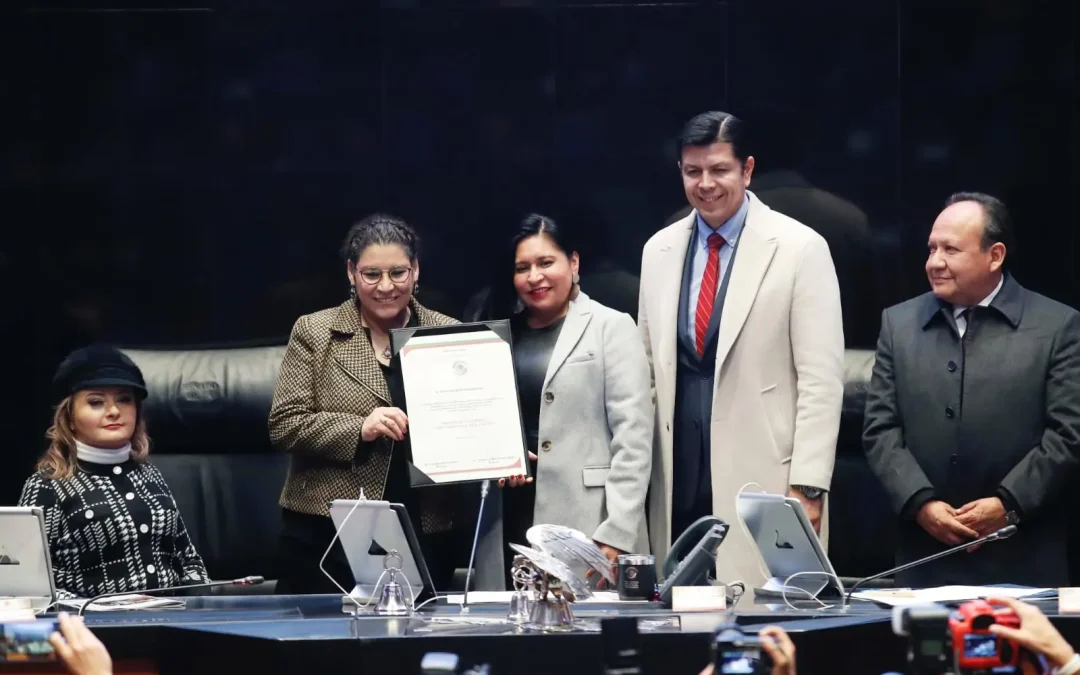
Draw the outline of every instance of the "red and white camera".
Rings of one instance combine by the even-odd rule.
[[[957,672],[967,672],[991,671],[1011,666],[1015,668],[1020,665],[1021,647],[1014,641],[1006,639],[991,632],[990,627],[995,624],[1016,628],[1020,628],[1020,620],[1010,607],[999,605],[994,605],[984,600],[975,600],[964,603],[950,615],[949,624]]]

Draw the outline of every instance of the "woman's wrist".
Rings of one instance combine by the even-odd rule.
[[[1080,656],[1066,642],[1062,645],[1046,655],[1052,666],[1052,675],[1073,675],[1080,672]]]

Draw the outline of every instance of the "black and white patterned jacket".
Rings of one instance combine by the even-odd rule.
[[[158,469],[147,463],[129,461],[113,465],[79,462],[79,470],[69,479],[50,479],[39,472],[31,476],[24,486],[19,505],[43,508],[58,599],[93,596],[104,593],[129,592],[209,581],[203,560],[195,550],[168,486]]]

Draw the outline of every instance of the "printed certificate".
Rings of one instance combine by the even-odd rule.
[[[528,474],[513,360],[510,344],[490,330],[415,336],[401,348],[400,355],[409,424],[413,467],[436,484],[499,478]]]

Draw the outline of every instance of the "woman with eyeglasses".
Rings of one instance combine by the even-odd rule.
[[[336,499],[366,498],[406,504],[437,591],[448,591],[462,542],[455,532],[456,490],[452,487],[410,488],[407,465],[409,420],[401,408],[404,396],[399,361],[391,355],[390,330],[407,327],[449,325],[455,320],[421,306],[415,298],[419,284],[418,235],[405,221],[393,216],[375,213],[350,228],[342,249],[351,296],[338,306],[300,317],[293,328],[281,367],[269,417],[269,432],[274,445],[292,455],[281,499],[283,526],[280,542],[278,594],[340,593],[319,567],[334,537],[335,528],[329,516],[329,504]],[[321,566],[346,590],[352,590],[354,580],[340,542],[336,542]]]

